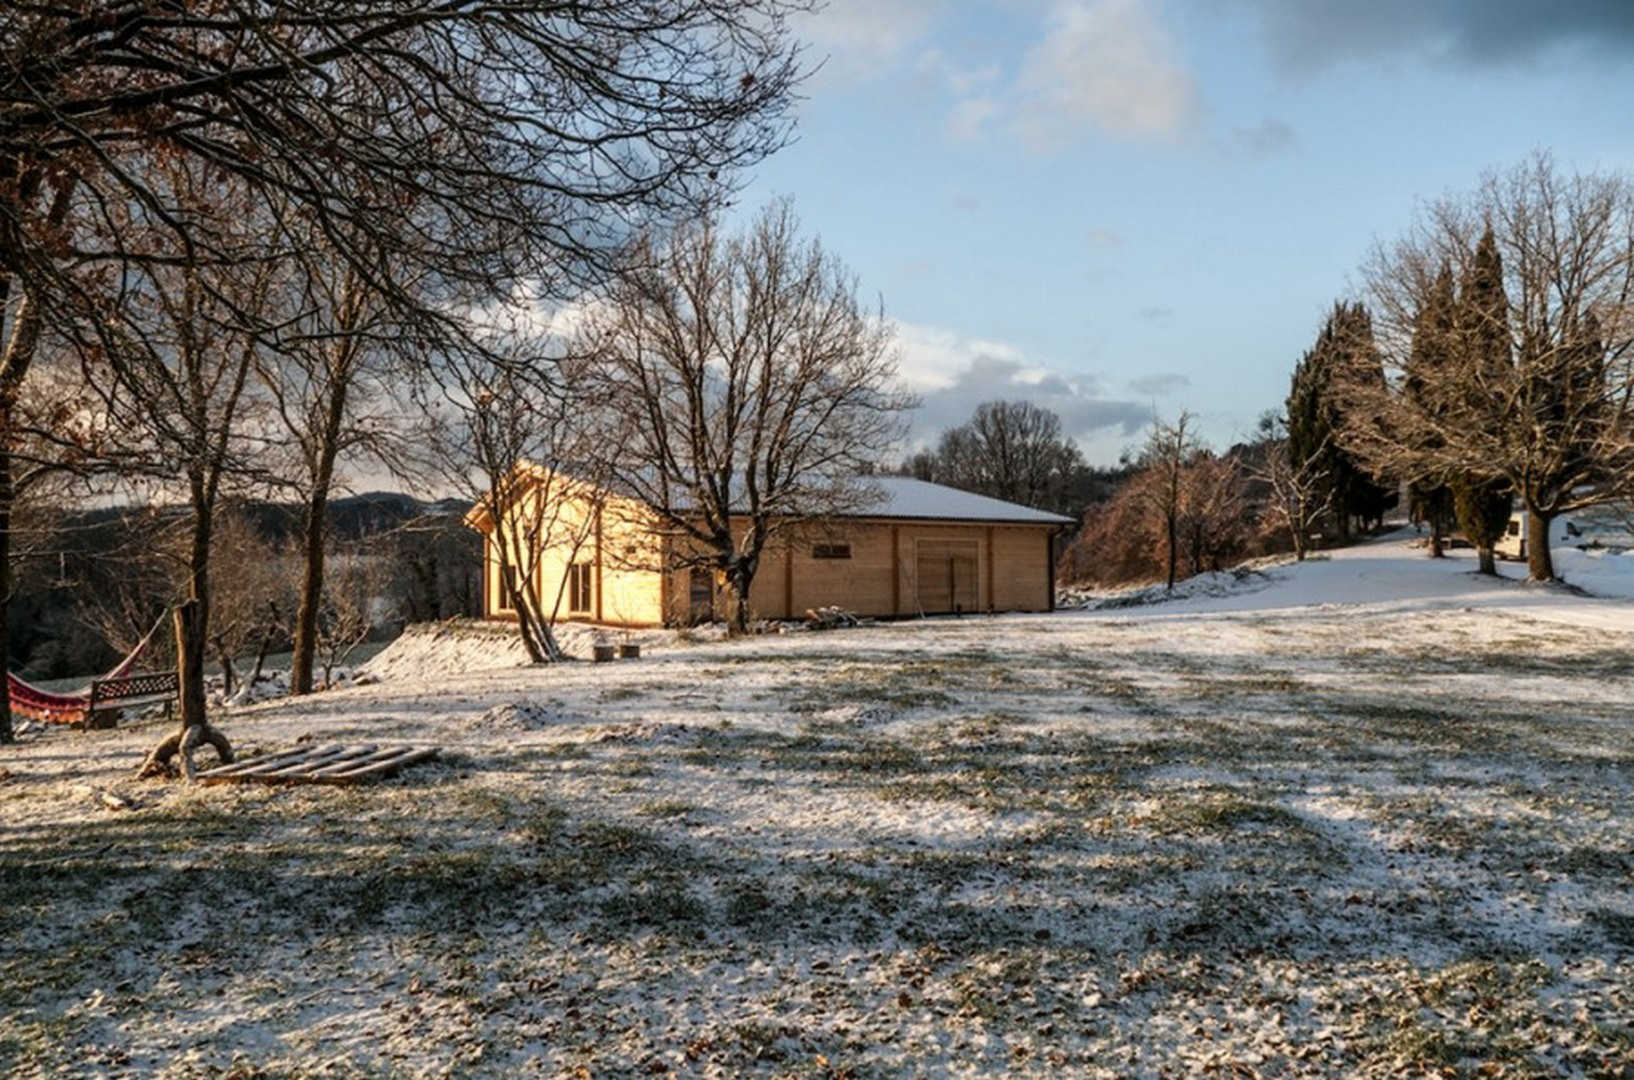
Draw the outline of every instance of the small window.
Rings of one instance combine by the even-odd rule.
[[[820,560],[845,560],[851,558],[851,545],[847,543],[814,544],[812,551],[812,558]]]
[[[1512,520],[1508,523],[1508,527],[1507,531],[1509,536],[1518,536],[1520,533],[1520,522]]]
[[[592,566],[586,562],[569,566],[569,611],[576,614],[589,613],[591,609],[591,594]]]

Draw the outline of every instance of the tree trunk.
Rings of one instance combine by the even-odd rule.
[[[729,636],[746,636],[749,630],[750,602],[750,590],[755,570],[755,562],[745,557],[737,557],[726,570],[727,598],[727,628]]]
[[[1527,517],[1527,543],[1529,579],[1538,582],[1550,582],[1556,580],[1553,565],[1549,539],[1554,513],[1543,514],[1529,507]]]
[[[1167,552],[1167,589],[1172,591],[1176,581],[1177,561],[1177,525],[1174,517],[1171,513],[1166,520]]]
[[[1478,572],[1485,575],[1497,576],[1496,561],[1494,548],[1477,546],[1478,560]]]
[[[311,693],[317,641],[317,624],[323,589],[328,481],[326,477],[320,486],[315,486],[307,504],[303,525],[303,573],[293,641],[290,692],[297,695]]]
[[[236,679],[236,674],[233,667],[233,660],[230,651],[218,644],[217,650],[219,663],[222,669],[223,683],[223,698],[230,698],[234,692]]]
[[[195,597],[178,606],[174,614],[178,670],[180,727],[184,729],[205,724],[207,716],[204,682],[205,645],[200,614],[203,607]]]
[[[189,597],[175,609],[173,618],[176,640],[179,728],[152,750],[136,774],[140,777],[161,776],[170,773],[172,759],[176,760],[176,771],[185,779],[193,779],[192,751],[203,742],[214,747],[219,761],[224,764],[234,761],[230,741],[209,724],[205,698],[204,667],[208,636],[210,586],[208,568],[212,529],[210,502],[195,487],[193,536],[189,564],[190,578]]]
[[[9,415],[0,416],[0,658],[4,661],[9,674],[9,606],[12,590],[12,579],[10,562],[12,490],[10,455],[6,448],[5,430],[9,427]],[[15,738],[11,714],[8,678],[0,681],[0,744],[11,744]]]
[[[1431,529],[1430,557],[1435,558],[1445,557],[1445,551],[1443,523],[1440,515],[1433,512],[1429,516],[1429,522]]]
[[[252,687],[262,679],[265,660],[269,652],[279,625],[279,617],[276,603],[269,600],[267,604],[267,621],[259,638],[257,652],[253,669],[249,677],[249,682]]]

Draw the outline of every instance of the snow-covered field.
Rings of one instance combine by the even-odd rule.
[[[1270,571],[1252,588],[1115,611],[935,620],[704,644],[656,638],[639,662],[488,669],[402,650],[379,684],[241,709],[223,721],[242,752],[283,747],[297,739],[441,742],[447,760],[365,790],[193,788],[127,779],[153,729],[38,736],[0,761],[0,1075],[352,1076],[1069,1074],[1091,1076],[1630,1075],[1634,1045],[1634,604],[1473,578],[1467,560],[1429,561],[1398,540]],[[124,795],[137,809],[107,810],[101,792]]]

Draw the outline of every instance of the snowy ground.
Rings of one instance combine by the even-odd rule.
[[[0,1075],[868,1075],[1004,1073],[1089,1076],[1630,1075],[1634,1041],[1634,604],[1473,578],[1467,561],[1418,559],[1399,541],[1277,571],[1252,591],[1119,611],[937,620],[697,645],[671,640],[636,662],[437,674],[428,657],[380,684],[240,710],[224,722],[243,752],[283,747],[295,739],[441,741],[448,760],[366,790],[187,788],[126,779],[154,729],[47,735],[0,760]],[[138,809],[106,810],[102,791],[126,796]]]

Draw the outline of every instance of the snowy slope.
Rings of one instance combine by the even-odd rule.
[[[1503,610],[1550,621],[1610,629],[1634,629],[1634,556],[1556,549],[1556,570],[1570,587],[1528,585],[1524,563],[1501,562],[1499,579],[1478,575],[1472,551],[1456,549],[1443,559],[1430,559],[1410,528],[1374,541],[1325,553],[1323,558],[1271,567],[1240,582],[1235,588],[1190,589],[1182,598],[1139,609],[1143,615],[1157,617],[1354,606],[1372,611],[1424,611],[1442,609]]]

